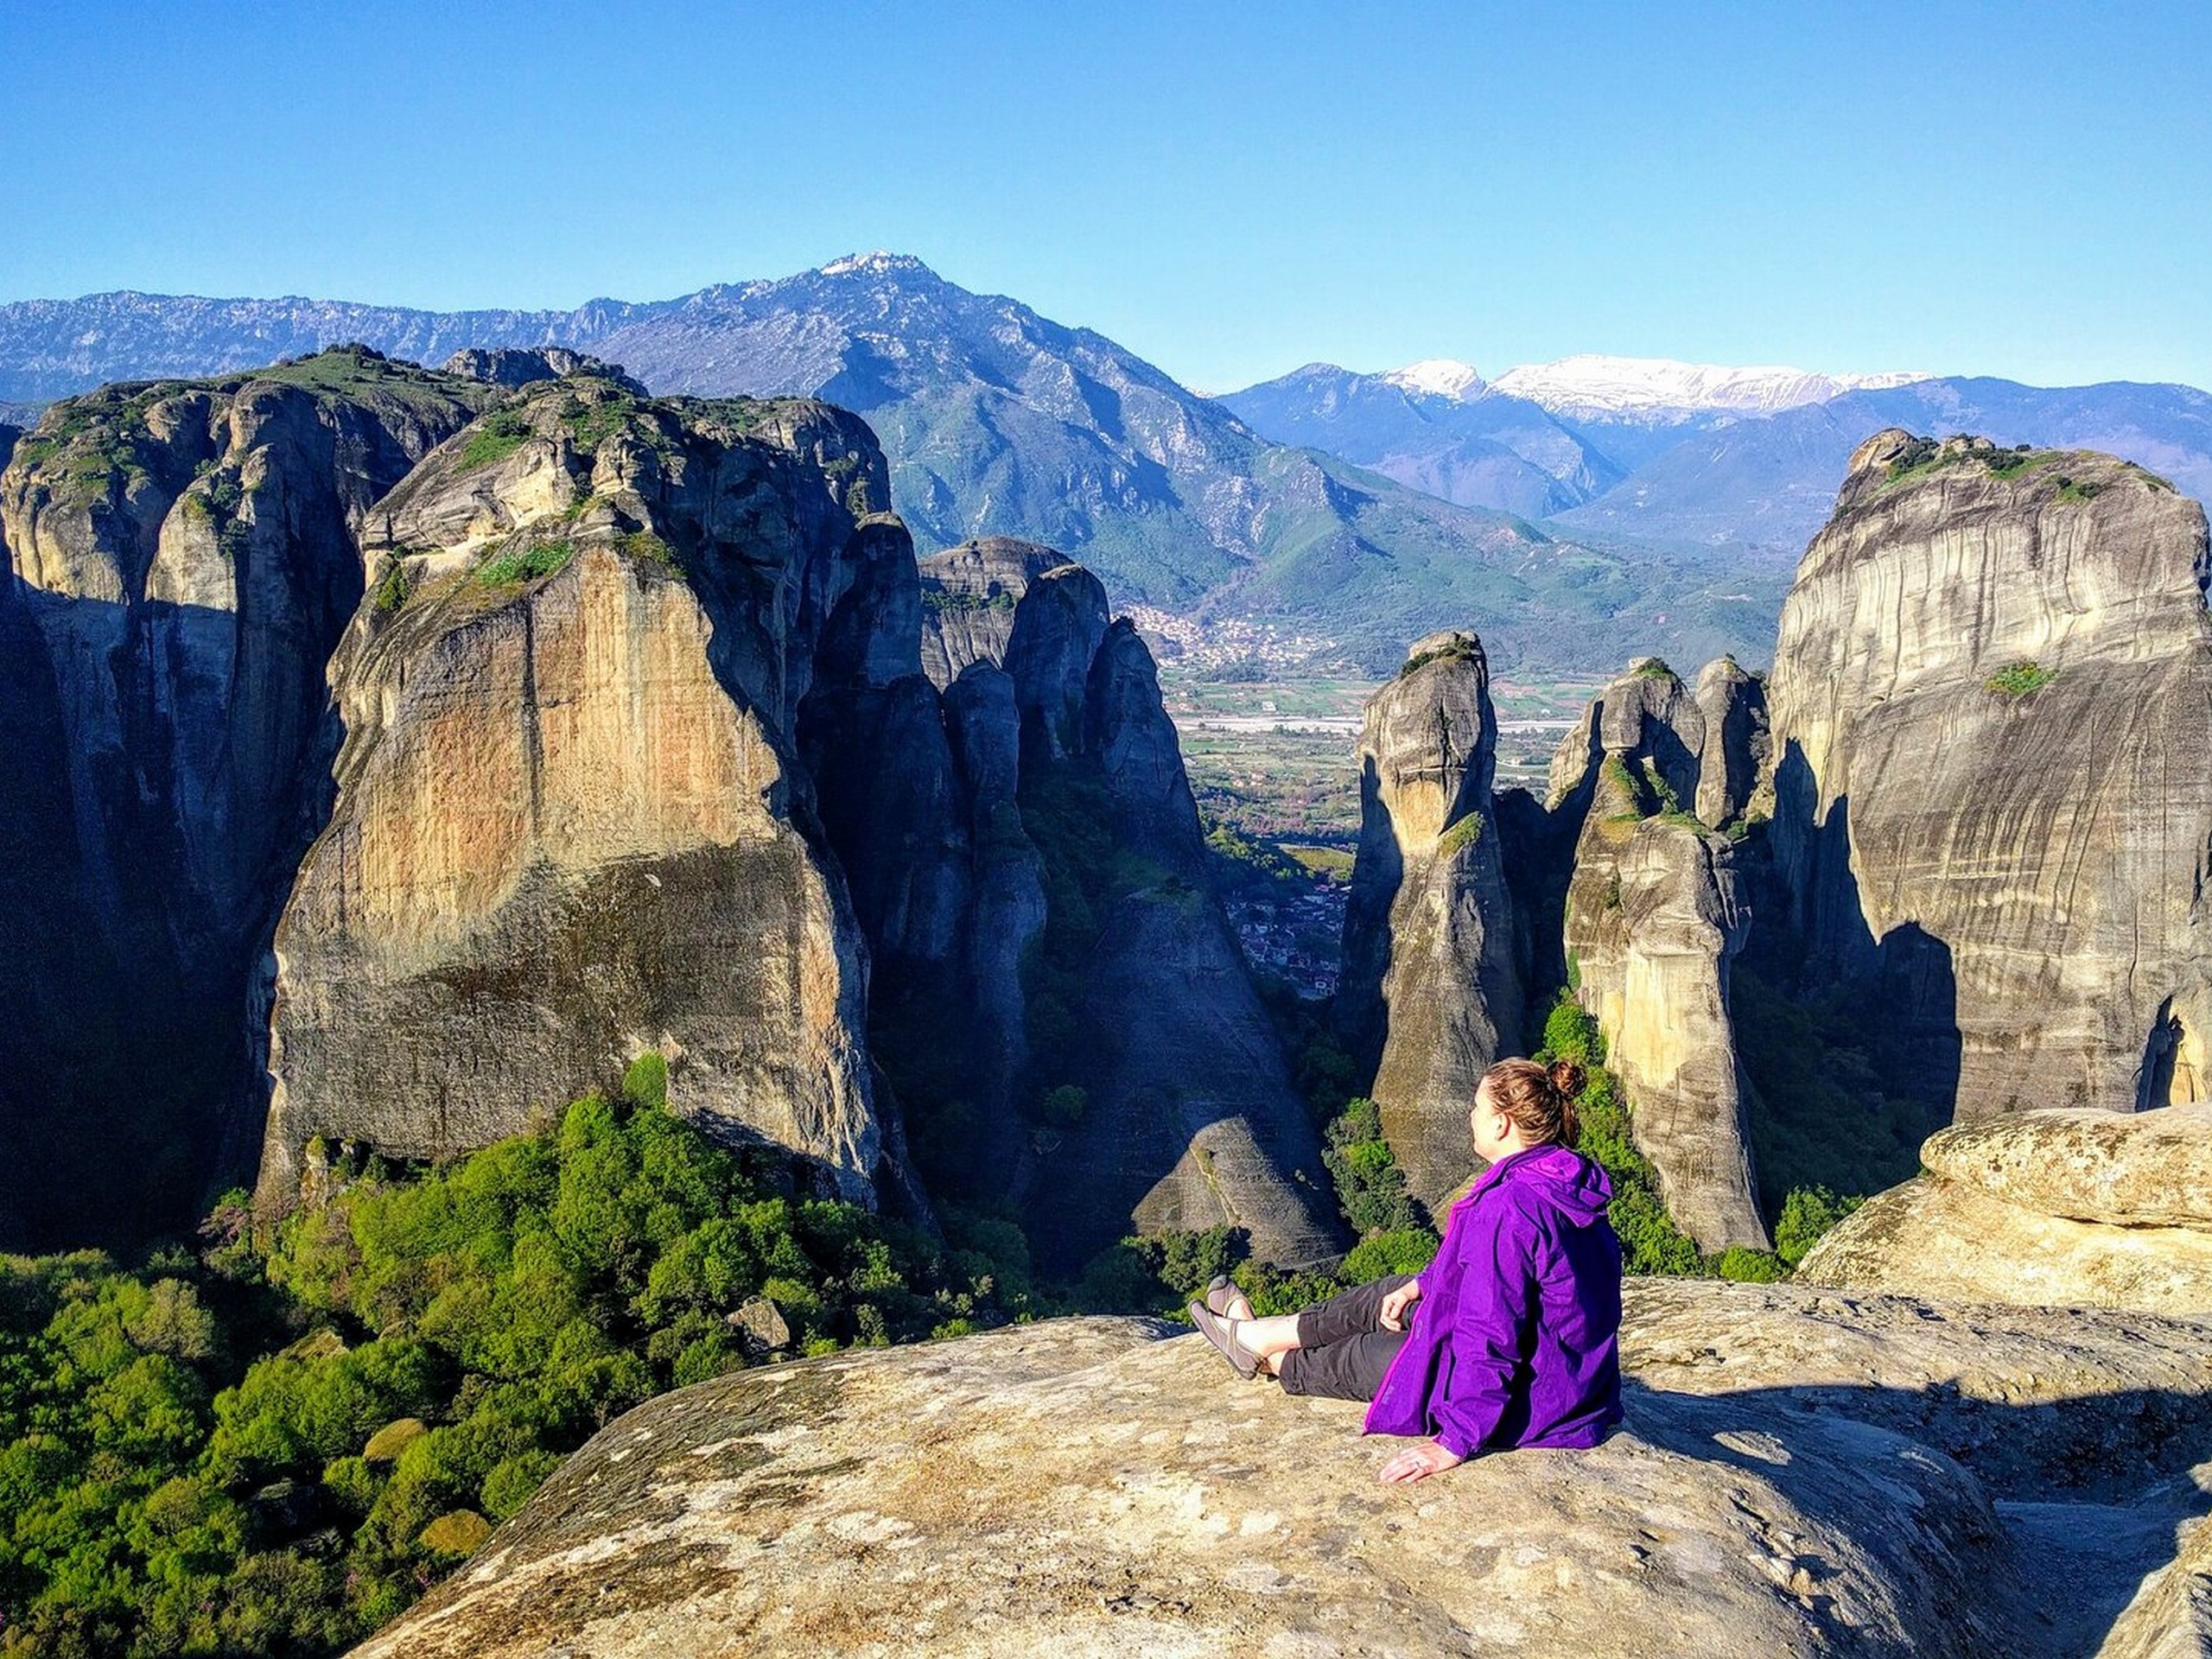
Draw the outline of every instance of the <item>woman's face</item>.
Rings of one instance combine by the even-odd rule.
[[[1510,1118],[1493,1103],[1490,1083],[1486,1079],[1478,1087],[1470,1120],[1475,1153],[1487,1163],[1495,1161],[1514,1147],[1514,1126]]]

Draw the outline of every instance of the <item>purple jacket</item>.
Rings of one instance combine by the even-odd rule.
[[[1554,1144],[1515,1154],[1491,1166],[1451,1212],[1438,1255],[1424,1273],[1409,1336],[1393,1362],[1365,1419],[1365,1433],[1433,1437],[1456,1456],[1516,1446],[1588,1447],[1599,1442],[1623,1415],[1616,1340],[1621,1316],[1622,1251],[1605,1213],[1611,1187],[1601,1166],[1568,1148]]]

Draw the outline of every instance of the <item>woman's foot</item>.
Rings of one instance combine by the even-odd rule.
[[[1259,1367],[1259,1359],[1236,1340],[1232,1326],[1201,1301],[1189,1304],[1188,1312],[1196,1327],[1243,1379],[1249,1380],[1255,1376]]]
[[[1253,1309],[1242,1290],[1226,1275],[1217,1275],[1209,1284],[1204,1300],[1205,1306],[1218,1317],[1227,1319],[1249,1320],[1254,1317]]]

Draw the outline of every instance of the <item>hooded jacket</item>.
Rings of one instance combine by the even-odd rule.
[[[1422,1294],[1412,1309],[1412,1328],[1366,1414],[1364,1433],[1433,1437],[1462,1459],[1484,1448],[1594,1446],[1622,1419],[1617,1340],[1621,1315],[1622,1251],[1606,1216],[1611,1188],[1603,1168],[1567,1147],[1548,1145],[1516,1153],[1491,1166],[1452,1210],[1437,1257],[1419,1277]]]

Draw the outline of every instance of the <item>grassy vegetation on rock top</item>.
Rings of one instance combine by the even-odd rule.
[[[1471,642],[1463,639],[1454,639],[1442,645],[1420,652],[1408,658],[1398,671],[1399,677],[1404,677],[1430,664],[1441,662],[1476,662],[1481,660],[1483,655]]]

